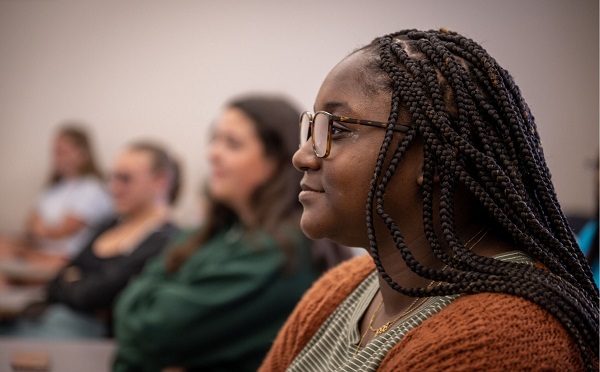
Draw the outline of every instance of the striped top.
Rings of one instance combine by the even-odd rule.
[[[361,337],[359,322],[379,288],[376,270],[366,278],[356,288],[325,321],[303,350],[297,356],[287,370],[291,372],[298,371],[375,371],[390,349],[395,345],[411,330],[455,300],[459,295],[431,297],[386,332],[376,337],[357,352],[357,347]],[[514,251],[501,254],[493,257],[499,260],[521,263],[533,264],[532,260],[522,252]]]

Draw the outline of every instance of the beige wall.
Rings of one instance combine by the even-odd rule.
[[[47,174],[50,139],[57,123],[66,119],[82,119],[90,124],[101,163],[106,169],[125,142],[142,137],[158,137],[172,147],[185,163],[186,175],[185,194],[177,210],[177,218],[184,224],[195,223],[195,191],[206,172],[205,154],[207,129],[223,103],[234,94],[250,91],[283,91],[305,108],[310,108],[319,86],[327,71],[351,50],[384,33],[404,28],[452,28],[480,42],[516,79],[537,120],[549,164],[563,208],[570,213],[592,213],[593,205],[592,175],[584,163],[598,154],[598,2],[593,0],[509,0],[369,1],[365,0],[231,1],[137,0],[133,1],[1,0],[0,5],[0,171],[0,232],[20,230],[26,213]]]

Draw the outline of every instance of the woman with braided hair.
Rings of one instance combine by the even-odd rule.
[[[470,369],[477,370],[598,370],[598,290],[559,205],[544,158],[534,119],[511,76],[477,43],[454,32],[407,30],[381,37],[342,60],[326,77],[315,100],[315,112],[302,113],[300,147],[292,159],[296,168],[304,173],[299,198],[303,205],[302,229],[310,238],[327,238],[344,245],[365,247],[371,253],[352,260],[329,272],[308,291],[280,332],[260,370],[265,371],[301,371],[440,370]]]

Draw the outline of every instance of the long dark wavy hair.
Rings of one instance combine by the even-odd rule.
[[[298,200],[302,173],[296,171],[291,164],[292,157],[298,146],[299,129],[298,120],[300,111],[288,100],[279,96],[259,95],[250,95],[233,100],[226,105],[227,108],[235,108],[244,112],[253,122],[259,138],[264,147],[266,156],[276,160],[277,166],[271,179],[255,191],[251,198],[251,202],[256,218],[256,224],[249,229],[260,230],[271,234],[283,250],[288,260],[287,267],[294,268],[294,254],[292,244],[289,240],[289,231],[294,230],[299,231],[299,219],[303,208]],[[169,272],[176,272],[186,259],[192,255],[221,230],[230,225],[237,219],[236,213],[227,206],[213,199],[209,196],[207,224],[177,247],[172,248],[167,256],[166,267]],[[317,262],[320,258],[315,258],[315,265],[325,266],[329,263]],[[331,249],[338,249],[334,244]]]
[[[392,95],[389,123],[374,171],[366,206],[370,251],[379,272],[389,285],[402,294],[413,296],[468,294],[484,292],[506,293],[524,298],[537,304],[559,319],[579,347],[584,362],[589,369],[597,368],[599,339],[598,326],[598,289],[594,284],[590,268],[577,244],[559,204],[544,157],[534,118],[511,76],[477,42],[453,32],[443,29],[430,31],[406,30],[381,37],[361,49],[369,57],[364,88],[375,91],[390,90]],[[440,261],[453,269],[445,271],[424,266],[416,260],[393,219],[385,211],[384,194],[399,163],[413,140],[418,139],[423,142],[424,170],[422,193],[424,230],[430,246]],[[501,261],[478,255],[468,250],[458,237],[455,216],[455,196],[458,186],[467,190],[485,212],[497,230],[545,268]],[[399,253],[410,268],[420,276],[445,283],[435,288],[404,288],[387,274],[382,264],[374,231],[374,214],[384,221],[393,237]],[[402,110],[409,112],[411,127],[396,147],[392,146],[393,128]],[[439,187],[439,209],[434,209],[434,187]],[[434,231],[434,219],[441,223],[441,238]],[[441,239],[453,252],[443,251]],[[439,184],[434,184],[434,176],[439,178]]]

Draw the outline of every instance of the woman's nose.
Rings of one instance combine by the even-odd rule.
[[[213,163],[214,162],[218,159],[220,155],[220,151],[219,144],[214,141],[210,143],[208,150],[208,158],[209,162]]]
[[[320,168],[320,159],[315,154],[312,147],[312,142],[309,140],[301,146],[299,148],[295,153],[292,158],[292,162],[295,168],[302,172],[310,170],[316,170]]]

